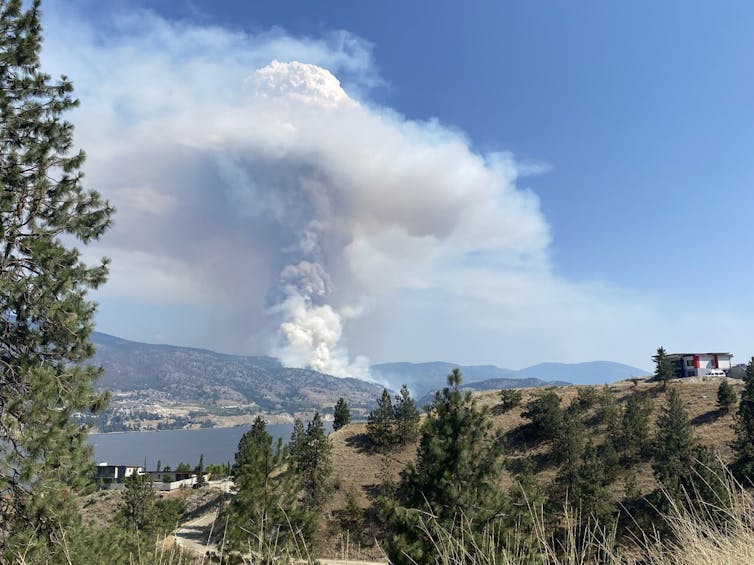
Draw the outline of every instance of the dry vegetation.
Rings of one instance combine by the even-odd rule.
[[[365,532],[356,543],[349,537],[349,552],[351,557],[376,558],[382,554],[372,539],[379,533],[370,510],[388,460],[390,473],[396,478],[405,465],[415,455],[416,445],[411,445],[402,450],[383,455],[372,450],[366,437],[364,424],[352,424],[331,435],[332,445],[333,474],[336,489],[325,508],[325,519],[319,535],[319,549],[322,556],[343,556],[345,552],[345,536],[341,527],[341,518],[346,507],[349,493],[353,493],[360,508],[365,511]],[[669,382],[668,387],[676,387],[679,391],[693,427],[697,444],[713,447],[724,461],[730,462],[732,454],[729,444],[733,438],[733,412],[726,415],[719,413],[715,403],[720,378],[692,378]],[[508,468],[515,468],[515,461],[530,456],[535,462],[538,477],[543,485],[550,483],[557,471],[550,458],[550,446],[546,443],[530,442],[518,432],[527,422],[521,415],[527,401],[542,389],[523,389],[523,398],[521,404],[504,415],[496,408],[499,403],[499,391],[476,393],[479,404],[489,408],[491,418],[496,428],[506,433],[506,460]],[[653,405],[650,422],[651,430],[665,400],[665,394],[660,384],[638,380],[615,383],[609,386],[616,396],[619,404],[623,404],[629,395],[638,393],[647,395]],[[644,495],[657,488],[649,461],[634,467],[638,487]],[[565,407],[583,386],[568,386],[554,389],[560,395]],[[604,431],[600,425],[588,427],[590,436],[596,445],[603,441]],[[624,471],[613,484],[616,496],[622,498],[626,475]],[[512,484],[513,478],[507,470],[502,472],[501,487],[506,488]],[[595,422],[597,408],[593,407],[584,414],[587,425],[593,415]],[[741,381],[729,380],[739,393],[743,386]],[[595,388],[600,392],[601,386]]]

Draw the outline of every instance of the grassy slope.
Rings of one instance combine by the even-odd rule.
[[[353,424],[332,434],[334,478],[337,487],[327,506],[319,541],[320,555],[325,556],[343,555],[345,542],[338,519],[339,512],[345,508],[348,492],[354,492],[361,507],[366,509],[372,504],[383,464],[383,456],[370,451],[364,436],[365,424]],[[733,415],[719,415],[716,406],[716,394],[720,378],[674,380],[670,385],[678,388],[692,424],[696,441],[700,444],[714,447],[725,461],[730,461],[732,454],[729,444],[733,438]],[[528,453],[535,458],[541,483],[545,484],[551,481],[558,469],[549,460],[550,447],[546,444],[529,444],[513,439],[505,452],[510,464]],[[522,389],[523,399],[520,406],[505,414],[496,414],[495,407],[498,403],[498,391],[475,394],[480,405],[490,408],[492,421],[498,429],[509,432],[526,423],[521,414],[525,404],[539,389]],[[609,385],[616,395],[620,406],[629,395],[642,390],[651,396],[654,407],[650,419],[652,428],[665,400],[665,395],[656,383],[619,382]],[[377,533],[374,525],[367,524],[360,547],[350,539],[350,555],[355,558],[357,550],[362,557],[380,556],[378,547],[369,547],[368,538]],[[656,488],[650,462],[645,462],[635,467],[639,487],[645,494]],[[416,445],[390,454],[391,469],[395,477],[415,453]],[[566,406],[582,386],[568,386],[556,389]],[[600,425],[588,430],[595,444],[601,443],[605,434]],[[612,484],[618,498],[622,497],[624,485],[623,474]],[[508,472],[504,470],[500,481],[505,488],[513,481]],[[736,391],[741,392],[743,382],[730,380]],[[594,413],[593,409],[584,415],[586,420]]]

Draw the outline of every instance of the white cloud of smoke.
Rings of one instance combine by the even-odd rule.
[[[508,154],[475,154],[465,136],[434,121],[415,121],[368,103],[365,93],[378,81],[367,43],[343,31],[321,39],[293,38],[278,30],[256,35],[166,20],[144,11],[113,19],[105,36],[53,9],[48,17],[45,65],[72,77],[83,106],[74,115],[78,143],[88,150],[87,179],[118,207],[117,224],[100,246],[88,252],[110,255],[114,271],[102,297],[116,296],[133,304],[166,303],[209,306],[235,315],[221,317],[208,347],[240,351],[270,350],[289,365],[310,367],[340,376],[367,376],[367,358],[349,355],[348,347],[375,358],[435,358],[522,363],[543,355],[563,359],[622,346],[626,326],[615,327],[616,310],[629,315],[624,322],[638,330],[646,320],[643,307],[612,289],[568,283],[553,276],[548,260],[549,230],[535,195],[516,186],[518,167]],[[574,320],[586,337],[577,344]]]

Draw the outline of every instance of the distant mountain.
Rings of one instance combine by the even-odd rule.
[[[103,366],[105,372],[97,384],[98,388],[142,395],[147,390],[152,398],[167,402],[216,407],[239,405],[265,412],[295,412],[330,409],[340,396],[344,397],[354,412],[364,414],[381,394],[382,386],[353,378],[338,378],[307,369],[284,368],[276,358],[264,356],[247,356],[223,354],[203,349],[131,341],[96,332],[91,337],[97,349],[93,362]],[[491,365],[464,366],[446,362],[412,363],[388,363],[371,366],[373,379],[397,391],[403,383],[408,385],[415,398],[422,398],[445,385],[447,375],[457,366],[463,373],[464,387],[476,390],[529,387],[573,383],[590,384],[614,381],[647,374],[644,370],[617,363],[599,361],[577,364],[545,363],[519,370],[506,369]]]
[[[645,370],[618,363],[601,361],[574,364],[554,363],[544,363],[519,370],[506,369],[491,365],[482,365],[466,366],[445,362],[409,363],[389,363],[373,365],[370,370],[374,379],[397,389],[403,384],[407,385],[417,397],[422,397],[445,386],[447,376],[456,366],[462,371],[464,387],[479,390],[499,388],[520,388],[558,384],[594,384],[611,382],[648,374]]]
[[[538,378],[546,380],[561,379],[577,384],[603,384],[651,374],[651,371],[619,363],[606,361],[593,361],[573,364],[557,363],[543,363],[526,368],[516,372],[517,376]]]
[[[379,386],[354,378],[338,378],[307,369],[285,368],[273,357],[228,355],[201,349],[135,342],[96,332],[91,337],[97,349],[93,362],[104,367],[104,373],[97,383],[98,388],[124,392],[154,391],[160,398],[172,402],[207,406],[254,405],[261,411],[291,413],[333,407],[339,396],[343,396],[354,411],[363,412],[375,402],[382,390]]]

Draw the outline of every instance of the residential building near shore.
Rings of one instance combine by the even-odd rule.
[[[180,472],[168,470],[156,471],[146,471],[140,466],[118,465],[110,465],[106,463],[99,463],[95,468],[95,482],[103,489],[118,489],[125,488],[125,480],[132,476],[142,476],[147,475],[151,478],[154,490],[171,491],[181,487],[192,487],[199,483],[199,475],[194,472]],[[208,474],[204,474],[204,479],[208,480]]]

